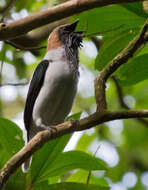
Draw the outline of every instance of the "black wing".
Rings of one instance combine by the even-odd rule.
[[[48,60],[44,60],[40,62],[35,71],[32,78],[29,89],[26,102],[24,113],[24,119],[25,127],[27,131],[28,133],[29,131],[29,129],[30,123],[32,119],[32,114],[34,105],[37,97],[43,84],[46,71],[49,64],[49,61]]]

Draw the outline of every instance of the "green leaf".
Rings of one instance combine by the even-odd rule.
[[[21,166],[9,179],[5,186],[5,190],[11,190],[15,189],[18,190],[16,189],[26,190],[25,186],[26,184],[26,174],[24,174],[21,170]]]
[[[126,64],[122,67],[121,68],[118,72],[117,75],[120,81],[120,84],[123,85],[132,85],[144,80],[148,79],[148,66],[147,62],[148,58],[148,54],[143,54],[145,55],[138,56],[132,59]]]
[[[40,181],[40,178],[44,179],[43,174],[44,176],[44,172],[50,170],[52,164],[59,155],[64,149],[69,140],[72,135],[70,134],[68,134],[49,142],[45,144],[43,148],[42,148],[37,152],[33,155],[33,161],[32,161],[30,173],[27,175],[31,175],[31,183],[35,183]],[[78,113],[72,115],[68,118],[80,119],[81,113],[82,112],[78,112]]]
[[[46,171],[50,170],[52,164],[58,155],[61,153],[68,142],[71,136],[72,135],[67,135],[63,136],[47,143],[45,144],[43,148],[42,148],[37,152],[33,155],[33,160],[31,166],[30,174],[27,175],[31,175],[31,183],[38,183],[40,180],[40,178],[44,179],[43,176]]]
[[[126,46],[129,42],[136,34],[137,32],[134,30],[127,30],[129,31],[125,31],[121,32],[115,34],[117,35],[110,37],[106,37],[104,40],[103,44],[99,50],[95,63],[95,69],[100,70],[102,70],[109,62],[110,61],[120,52],[121,52],[122,49],[126,47]]]
[[[87,34],[90,34],[94,32],[101,32],[101,34],[105,34],[104,31],[109,30],[111,30],[107,33],[111,33],[112,30],[116,31],[117,29],[117,27],[125,29],[132,29],[137,27],[139,28],[144,22],[145,20],[146,19],[138,15],[124,7],[120,5],[110,5],[112,6],[107,6],[100,8],[98,8],[84,12],[74,17],[74,19],[78,18],[81,20],[77,29],[84,30],[86,27],[86,21],[88,21],[88,25]]]
[[[110,189],[107,187],[103,187],[96,185],[89,185],[81,183],[72,183],[68,182],[70,183],[63,182],[65,183],[59,183],[50,185],[49,184],[47,189],[54,190],[77,190],[75,189],[80,190],[106,190]],[[38,188],[33,188],[33,190],[40,190],[44,188],[42,188],[36,187]],[[46,189],[45,187],[44,189]]]
[[[70,134],[69,134],[53,140],[45,144],[43,148],[42,148],[37,152],[33,155],[33,160],[31,165],[31,169],[29,173],[28,172],[28,176],[31,176],[30,182],[28,182],[32,184],[37,183],[39,183],[42,177],[42,180],[49,179],[47,178],[44,179],[44,172],[45,172],[51,169],[51,166],[55,160],[62,152],[67,144],[69,140],[72,135]],[[74,114],[70,116],[70,118],[79,119],[80,119],[81,113],[81,112]]]
[[[9,158],[9,153],[7,152],[6,151],[0,144],[0,168],[4,167],[3,166]]]
[[[146,54],[148,54],[148,44],[146,44],[141,48],[139,49],[136,55],[136,56],[140,56]]]
[[[24,143],[23,139],[22,138],[22,132],[18,126],[16,124],[9,120],[4,118],[0,118],[0,165],[1,169],[2,167],[7,160],[16,153],[23,147]],[[16,189],[25,189],[25,174],[22,173],[21,168],[19,168],[15,174],[9,179],[5,187],[5,190]]]
[[[67,152],[61,153],[52,164],[48,170],[47,169],[43,175],[44,179],[54,176],[58,176],[64,173],[65,172],[75,169],[81,168],[82,169],[89,170],[87,171],[94,170],[106,170],[107,166],[106,165],[101,159],[97,158],[94,157],[86,153],[79,151],[69,151]]]
[[[139,16],[147,18],[147,15],[143,9],[143,4],[142,6],[143,2],[136,2],[134,3],[123,4],[122,6],[131,11]]]
[[[49,184],[53,184],[58,183],[61,178],[59,177],[61,176],[56,176],[48,178],[48,182]]]
[[[81,169],[79,170],[70,176],[66,181],[67,182],[73,182],[86,183],[89,173],[89,172]],[[96,177],[92,174],[94,173],[92,171],[91,174],[89,181],[89,184],[94,184],[98,185],[102,187],[109,187],[109,185],[107,181],[102,177]]]
[[[0,143],[3,149],[6,153],[8,157],[7,156],[7,159],[9,158],[17,152],[23,147],[24,143],[23,139],[22,138],[22,132],[18,126],[16,124],[9,120],[4,118],[0,118]],[[2,158],[5,160],[6,158]]]
[[[88,20],[88,27],[87,34],[90,34],[96,32],[100,32],[100,35],[105,36],[105,38],[103,38],[103,44],[99,51],[95,64],[95,68],[99,70],[102,70],[106,64],[124,48],[128,43],[136,34],[139,29],[143,24],[145,20],[145,18],[131,10],[139,10],[137,7],[132,9],[132,7],[128,4],[123,4],[126,6],[116,5],[108,6],[91,10],[83,13],[78,16],[80,20],[80,23],[78,29],[84,29],[85,27],[86,20]],[[106,33],[103,32],[106,31],[110,31]]]
[[[82,112],[77,112],[79,113],[73,114],[71,115],[66,118],[66,120],[72,119],[79,120],[81,116]]]
[[[89,135],[85,133],[84,133],[79,140],[77,144],[75,149],[81,151],[87,151],[88,147],[96,137],[96,134],[94,133],[90,135]]]
[[[44,181],[40,183],[36,184],[33,186],[31,187],[34,187],[30,189],[33,190],[50,190],[49,185],[47,180],[45,181]],[[29,188],[28,187],[28,189],[29,189]]]

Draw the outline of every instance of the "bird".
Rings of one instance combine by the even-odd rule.
[[[27,132],[27,143],[40,131],[48,129],[48,130],[52,129],[58,124],[62,123],[70,112],[76,95],[79,77],[79,48],[82,47],[82,37],[83,31],[75,31],[79,20],[77,20],[71,24],[67,24],[56,27],[51,33],[48,38],[46,53],[42,61],[38,65],[35,70],[31,79],[27,96],[24,112],[24,122],[25,128]],[[31,157],[22,164],[22,170],[25,174],[28,170],[31,164],[32,157]]]

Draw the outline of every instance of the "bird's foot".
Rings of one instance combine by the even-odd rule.
[[[43,124],[41,124],[40,127],[44,130],[48,130],[52,136],[53,131],[54,129],[56,133],[57,131],[56,125],[47,126]]]
[[[75,128],[76,129],[78,125],[79,121],[72,118],[69,119],[69,120],[71,123],[74,129]]]

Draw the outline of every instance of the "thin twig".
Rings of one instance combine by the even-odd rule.
[[[89,171],[86,183],[88,185],[90,180],[91,174],[93,172]],[[101,144],[100,146],[100,143],[96,150],[94,154],[94,158],[95,157],[97,153],[100,148]]]
[[[23,86],[28,85],[28,82],[24,82],[26,83],[12,83],[0,84],[0,87],[9,86]]]
[[[115,76],[112,76],[111,78],[113,81],[116,87],[118,97],[120,105],[122,108],[129,109],[128,105],[125,103],[123,97],[124,97],[123,92],[121,86],[120,86],[118,81]]]
[[[117,93],[119,101],[121,107],[129,110],[130,109],[126,103],[124,101],[123,97],[124,97],[122,89],[118,82],[118,79],[117,81],[116,77],[113,76],[111,77],[114,82],[115,85],[117,90]],[[143,123],[147,128],[148,126],[148,121],[142,118],[136,118],[136,120],[140,122],[141,123]]]

